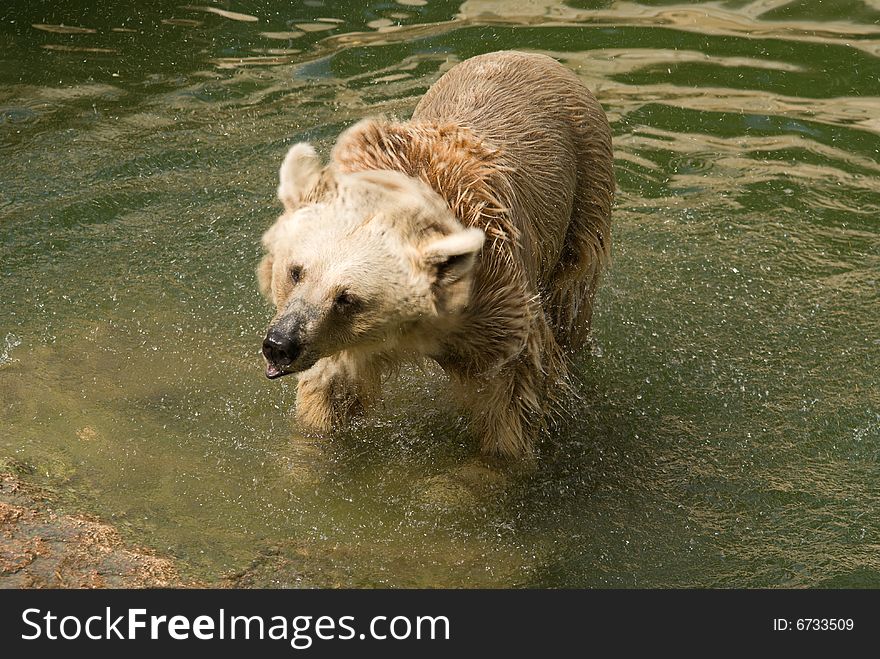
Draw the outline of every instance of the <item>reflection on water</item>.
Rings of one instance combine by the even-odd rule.
[[[279,2],[258,0],[187,6],[165,1],[134,9],[96,0],[90,9],[75,3],[16,2],[0,8],[0,156],[0,265],[3,277],[0,332],[0,459],[33,466],[33,478],[58,491],[69,510],[93,512],[116,524],[127,538],[178,558],[186,574],[243,585],[560,586],[880,586],[877,476],[880,456],[880,232],[875,221],[880,213],[880,13],[874,3],[847,2],[845,13],[817,0],[692,3],[594,1]],[[369,422],[333,439],[302,436],[292,421],[293,384],[264,381],[257,350],[268,312],[256,293],[253,273],[260,234],[278,212],[273,197],[277,165],[289,142],[308,138],[326,150],[340,129],[365,115],[407,116],[430,83],[460,59],[505,47],[545,52],[563,61],[597,92],[613,123],[620,193],[615,211],[615,262],[599,298],[595,330],[600,348],[581,364],[584,404],[564,436],[548,439],[537,474],[503,476],[472,461],[474,447],[437,373],[405,372],[389,389],[385,405]]]

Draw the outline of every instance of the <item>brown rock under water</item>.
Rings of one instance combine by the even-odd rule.
[[[0,588],[120,588],[191,587],[199,584],[184,580],[171,560],[156,555],[147,549],[128,546],[113,526],[85,516],[58,514],[49,509],[51,498],[37,487],[25,483],[11,473],[0,473]]]

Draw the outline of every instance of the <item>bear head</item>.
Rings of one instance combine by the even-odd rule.
[[[263,343],[267,377],[273,378],[310,369],[318,360],[342,351],[393,352],[403,350],[430,352],[431,337],[440,336],[468,306],[477,256],[484,243],[483,230],[463,227],[444,200],[424,182],[397,171],[375,170],[350,173],[336,172],[333,166],[323,167],[313,148],[304,142],[291,147],[280,169],[278,195],[285,211],[261,239],[266,252],[257,269],[260,290],[277,309]]]

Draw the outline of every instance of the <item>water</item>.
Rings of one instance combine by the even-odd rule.
[[[94,513],[118,526],[127,540],[175,557],[186,575],[208,581],[240,574],[247,585],[391,586],[880,586],[880,386],[880,182],[880,4],[766,0],[701,3],[582,1],[288,2],[255,0],[212,5],[234,15],[156,3],[6,2],[0,12],[0,137],[0,461],[29,465],[30,478],[57,491],[67,511]],[[293,383],[265,381],[257,350],[269,314],[253,280],[260,235],[277,214],[275,173],[288,143],[309,138],[325,153],[341,128],[368,114],[406,117],[432,81],[457,60],[504,47],[540,51],[561,59],[596,91],[613,124],[619,194],[614,213],[615,262],[600,291],[595,330],[599,347],[580,364],[584,402],[567,432],[547,442],[536,474],[496,476],[471,464],[475,448],[436,372],[407,371],[388,387],[387,403],[369,422],[331,440],[301,435],[292,420]],[[466,497],[458,484],[480,478],[484,484]]]

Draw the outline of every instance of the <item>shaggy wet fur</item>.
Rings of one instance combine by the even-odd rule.
[[[610,213],[614,189],[610,128],[600,105],[574,74],[548,56],[501,51],[477,57],[455,66],[428,90],[408,123],[366,119],[345,132],[334,147],[330,165],[299,202],[312,204],[333,194],[334,177],[372,172],[399,172],[424,183],[440,196],[461,226],[482,229],[487,239],[474,263],[464,306],[445,316],[407,324],[406,339],[389,351],[363,351],[351,346],[324,359],[300,378],[298,406],[301,419],[317,427],[337,426],[374,399],[382,371],[401,358],[433,357],[454,380],[485,453],[519,458],[531,456],[537,435],[547,424],[567,390],[569,358],[583,348],[588,340],[594,299],[600,275],[610,258]],[[442,310],[447,290],[434,285],[435,304]],[[262,284],[272,273],[263,262]]]

